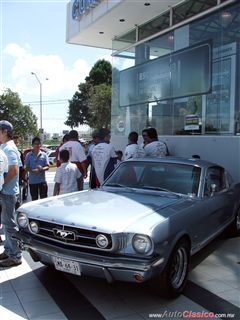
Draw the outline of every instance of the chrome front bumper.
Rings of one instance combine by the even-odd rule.
[[[67,260],[77,262],[79,263],[82,275],[104,278],[109,282],[116,280],[118,281],[137,282],[143,282],[154,276],[155,273],[161,272],[164,264],[164,258],[160,258],[153,260],[146,260],[138,258],[129,257],[116,257],[102,256],[95,254],[74,251],[33,239],[30,239],[24,235],[20,234],[16,234],[14,237],[19,243],[22,250],[29,252],[34,261],[40,261],[44,264],[50,265],[54,265],[53,258],[56,257]]]

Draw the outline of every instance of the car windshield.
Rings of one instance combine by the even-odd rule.
[[[193,165],[172,163],[156,162],[132,161],[130,162],[125,162],[118,166],[117,170],[107,179],[103,186],[112,186],[122,188],[126,187],[152,190],[167,191],[189,195],[197,196],[198,192],[201,170],[201,168]]]

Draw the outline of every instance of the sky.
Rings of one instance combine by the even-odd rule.
[[[67,3],[70,1],[62,0],[0,0],[0,95],[6,87],[18,93],[23,103],[31,106],[33,113],[38,117],[38,127],[40,124],[40,86],[35,76],[30,73],[35,73],[42,84],[42,120],[44,131],[50,133],[62,133],[62,130],[67,130],[70,128],[65,126],[63,122],[67,120],[68,104],[68,99],[71,99],[78,87],[79,82],[83,82],[96,61],[103,58],[111,62],[111,51],[77,45],[71,45],[66,43],[66,21]],[[78,130],[87,130],[86,125]]]

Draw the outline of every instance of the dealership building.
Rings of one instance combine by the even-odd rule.
[[[214,161],[225,166],[236,179],[240,180],[240,15],[240,0],[234,0],[110,0],[73,0],[67,4],[67,43],[111,49],[113,70],[112,81],[112,100],[111,123],[112,142],[116,148],[124,150],[129,132],[136,131],[140,134],[143,129],[149,126],[156,127],[160,139],[166,141],[172,155],[187,157],[197,153],[203,159]]]

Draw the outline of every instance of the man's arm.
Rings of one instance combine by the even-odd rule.
[[[81,166],[83,171],[83,176],[85,180],[87,177],[87,160],[83,160],[85,161],[81,162]]]
[[[79,191],[83,190],[80,188],[82,187],[81,180],[79,177],[77,180],[77,187],[78,191]]]
[[[60,183],[55,182],[53,193],[53,196],[59,195],[60,189]]]
[[[4,183],[8,183],[10,181],[17,175],[18,175],[18,165],[9,165],[7,174],[5,175],[4,179]]]

